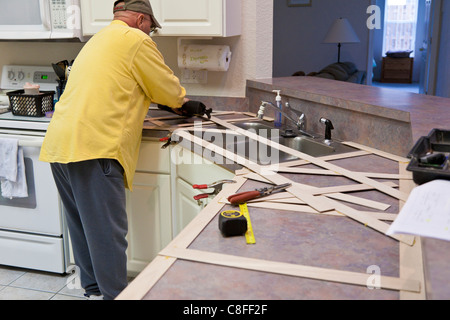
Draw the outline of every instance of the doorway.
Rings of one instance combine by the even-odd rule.
[[[435,32],[439,29],[439,16],[435,13],[440,11],[440,0],[377,0],[376,2],[382,12],[382,20],[381,29],[373,31],[372,39],[373,39],[372,51],[373,57],[373,70],[372,85],[417,93],[429,94],[434,95],[434,82],[436,71],[436,59],[434,58],[437,53],[439,46],[439,34]],[[382,78],[383,68],[383,60],[386,56],[387,51],[403,52],[411,51],[410,57],[412,66],[411,83],[400,83],[403,81],[390,81]],[[432,36],[436,41],[431,42]]]

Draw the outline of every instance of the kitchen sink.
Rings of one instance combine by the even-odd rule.
[[[316,157],[349,152],[354,151],[354,148],[344,145],[336,141],[332,141],[328,144],[324,142],[324,137],[311,138],[303,135],[299,135],[294,137],[284,137],[280,135],[281,131],[263,122],[246,122],[235,124],[239,128],[250,131],[279,144],[300,152]],[[235,152],[239,155],[244,156],[248,159],[259,164],[265,165],[273,163],[289,161],[299,159],[291,154],[277,150],[278,148],[258,142],[247,137],[238,136],[235,142],[226,144],[226,149]]]
[[[205,130],[201,132],[190,131],[190,133],[197,136],[202,135],[203,139],[209,142],[254,162],[261,165],[268,165],[276,163],[289,161],[299,159],[297,157],[285,152],[281,151],[276,147],[269,144],[262,143],[243,135],[238,134],[231,130],[226,130],[226,136],[222,132]],[[253,122],[247,122],[235,123],[234,125],[240,128],[256,134],[269,140],[303,153],[316,157],[320,157],[335,154],[350,152],[356,150],[337,141],[332,141],[329,144],[325,143],[323,137],[317,137],[313,138],[303,135],[299,135],[291,137],[283,137],[280,130],[273,127],[273,125],[264,121],[257,121]]]

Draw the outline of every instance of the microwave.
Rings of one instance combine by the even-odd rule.
[[[47,39],[79,39],[83,42],[80,0],[0,0],[0,39],[5,40],[24,40]]]

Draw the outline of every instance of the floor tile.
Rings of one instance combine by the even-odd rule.
[[[0,285],[8,285],[22,276],[26,273],[25,271],[18,269],[11,268],[5,267],[1,267],[0,270]]]
[[[86,298],[82,297],[73,296],[69,295],[59,294],[54,295],[50,300],[83,300],[87,300]]]
[[[49,300],[53,295],[54,297],[54,293],[39,291],[20,288],[12,287],[5,287],[4,289],[0,291],[0,300]]]
[[[44,273],[38,272],[28,272],[11,283],[10,286],[14,287],[18,287],[28,289],[38,290],[56,293],[66,286],[67,276],[61,276],[53,274]]]
[[[64,287],[57,293],[60,294],[72,296],[84,298],[84,293],[85,293],[84,289],[71,289],[66,286]]]

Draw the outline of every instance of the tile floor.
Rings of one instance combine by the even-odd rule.
[[[84,296],[84,290],[80,289],[69,289],[67,285],[68,279],[71,275],[61,275],[37,271],[10,267],[4,266],[0,266],[0,300],[87,300]]]
[[[374,81],[372,85],[378,87],[393,89],[402,91],[415,93],[419,93],[419,84],[417,83],[406,84],[400,83],[384,83],[376,82]]]

